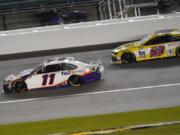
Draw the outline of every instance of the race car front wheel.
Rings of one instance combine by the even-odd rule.
[[[25,82],[20,80],[16,80],[18,81],[13,82],[13,88],[12,86],[13,91],[17,93],[18,92],[23,92],[27,90],[27,86]]]
[[[180,48],[179,46],[176,50],[176,56],[180,57]]]
[[[82,85],[80,84],[84,83],[82,82],[82,78],[79,76],[73,75],[75,76],[71,76],[68,81],[69,85],[74,86],[72,87],[77,87]]]
[[[129,64],[127,63],[133,63],[135,60],[135,58],[133,54],[131,53],[124,53],[121,58],[123,63]]]

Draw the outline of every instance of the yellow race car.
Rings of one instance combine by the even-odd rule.
[[[130,63],[137,61],[147,60],[154,59],[162,58],[167,57],[180,56],[180,31],[175,29],[168,29],[170,30],[165,30],[157,31],[144,37],[143,39],[137,42],[134,42],[122,45],[116,48],[112,51],[112,62],[113,64]]]

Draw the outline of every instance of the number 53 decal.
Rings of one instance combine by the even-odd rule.
[[[152,57],[159,56],[164,54],[165,48],[164,46],[154,46],[156,47],[152,47],[150,53],[151,58]]]
[[[56,74],[44,74],[42,77],[43,81],[42,82],[42,86],[48,85],[52,85],[54,83],[55,75]]]

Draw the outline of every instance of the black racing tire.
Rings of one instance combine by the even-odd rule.
[[[180,57],[180,47],[179,47],[177,48],[176,49],[176,56]]]
[[[27,85],[24,81],[20,80],[16,80],[18,81],[14,81],[12,85],[12,88],[15,93],[23,92],[27,90]]]
[[[135,56],[131,53],[126,53],[122,54],[122,57],[121,58],[123,63],[127,64],[135,62]]]
[[[83,83],[82,78],[81,77],[77,75],[75,75],[71,76],[68,80],[68,83],[70,86],[77,87],[81,86]]]

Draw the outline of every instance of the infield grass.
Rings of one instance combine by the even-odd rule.
[[[4,125],[0,125],[0,135],[47,135],[57,133],[62,133],[67,132],[65,133],[83,131],[96,130],[108,128],[113,128],[134,125],[155,123],[159,122],[174,121],[180,120],[180,107],[171,107],[173,108],[151,109],[153,110],[136,111],[132,112],[118,113],[102,115],[91,116],[81,117],[67,118],[50,120],[33,122],[23,123]],[[143,131],[144,130],[139,130],[137,134],[140,135],[161,135],[160,133],[160,132],[165,130],[170,131],[171,129],[175,132],[176,132],[180,135],[180,125],[175,125],[177,126],[170,126],[158,128],[147,129]],[[126,132],[126,135],[135,135],[136,131],[132,133],[131,131],[126,131],[121,134],[124,135]],[[148,129],[152,134],[147,134],[142,132],[146,132]],[[120,134],[116,133],[118,134],[111,134],[114,135],[121,135]],[[167,134],[168,135],[177,135],[175,134]],[[153,131],[158,132],[153,134],[153,132]],[[162,135],[166,135],[166,134],[162,134]]]

